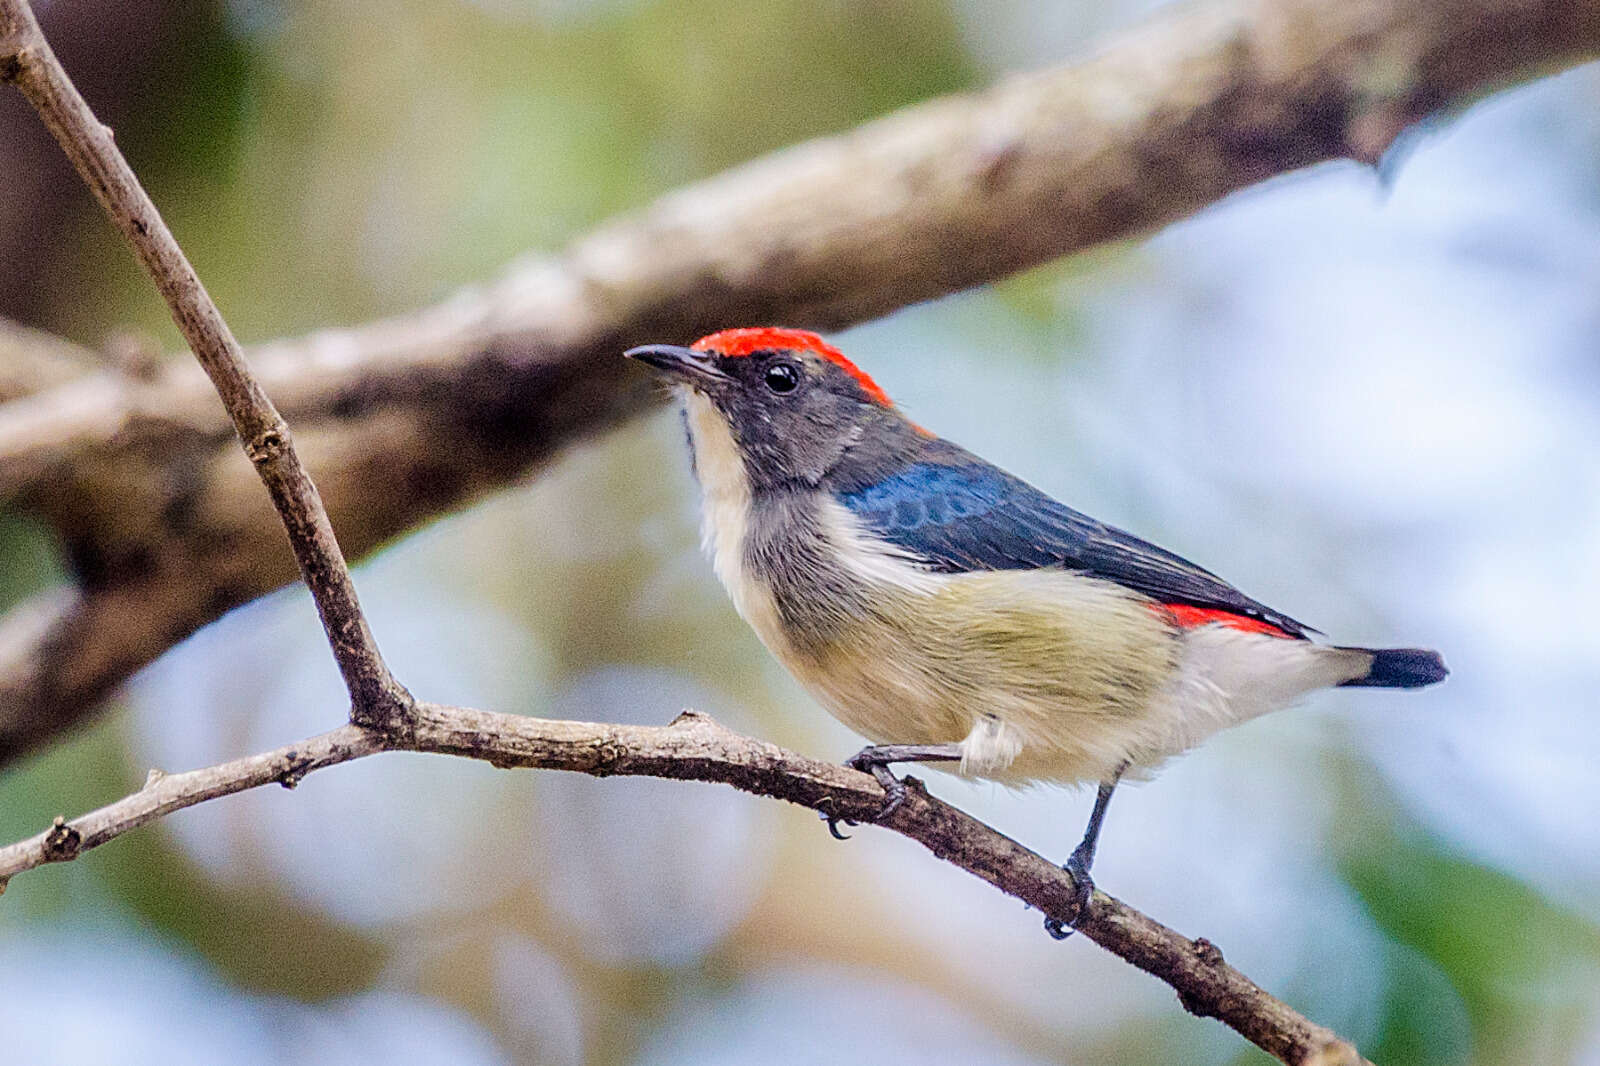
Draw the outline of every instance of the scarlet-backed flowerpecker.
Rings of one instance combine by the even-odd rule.
[[[893,805],[905,793],[886,763],[933,760],[966,775],[1006,782],[1099,782],[1099,794],[1085,837],[1067,864],[1087,903],[1094,850],[1111,791],[1124,774],[1142,776],[1221,729],[1287,705],[1311,690],[1335,685],[1412,688],[1440,682],[1448,671],[1433,650],[1340,647],[1311,639],[1313,631],[1173,553],[1077,512],[901,415],[878,385],[817,334],[793,329],[756,328],[719,331],[687,347],[651,344],[625,353],[664,374],[681,396],[696,475],[704,495],[703,542],[736,607],[767,647],[834,716],[875,743],[850,762],[879,776]]]

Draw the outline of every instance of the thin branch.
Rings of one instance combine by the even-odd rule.
[[[562,255],[519,263],[504,277],[413,314],[252,349],[261,380],[291,421],[351,557],[489,491],[518,481],[568,443],[647,409],[657,392],[616,355],[632,343],[688,340],[715,327],[764,322],[835,328],[1166,223],[1257,181],[1330,157],[1373,161],[1407,124],[1507,83],[1571,65],[1600,52],[1600,4],[1579,0],[1222,0],[1198,9],[1164,13],[1080,63],[1006,80],[988,91],[932,101],[839,135],[796,146],[678,191],[577,241]],[[293,579],[294,569],[237,464],[222,459],[230,434],[193,367],[179,363],[148,384],[102,374],[0,408],[0,498],[32,507],[60,531],[85,592],[75,612],[9,659],[39,669],[0,675],[0,764],[34,747],[89,713],[132,671],[221,613]]]
[[[115,144],[111,130],[96,119],[46,42],[27,0],[0,0],[0,78],[14,84],[31,104],[115,225],[123,234],[166,301],[177,326],[221,398],[239,440],[265,486],[287,532],[300,571],[311,592],[352,701],[351,714],[371,723],[384,723],[403,715],[411,698],[388,671],[360,609],[354,586],[316,487],[297,454],[289,428],[250,371],[236,339],[147,194]]]
[[[885,797],[871,775],[812,759],[731,731],[704,715],[686,711],[669,726],[657,727],[546,720],[419,702],[412,738],[393,737],[347,725],[293,745],[179,775],[152,771],[144,787],[119,801],[69,821],[61,819],[36,836],[0,849],[0,881],[46,863],[68,861],[131,830],[180,809],[225,795],[274,783],[292,787],[311,771],[388,750],[411,750],[475,758],[499,767],[567,770],[599,776],[624,775],[719,783],[860,822],[874,821]],[[1302,1016],[1224,962],[1221,952],[1206,940],[1190,940],[1113,897],[1097,890],[1076,926],[1083,936],[1172,986],[1189,1012],[1218,1019],[1284,1063],[1333,1065],[1365,1062],[1351,1045]],[[878,824],[920,842],[936,856],[971,873],[1049,916],[1065,921],[1073,918],[1074,882],[1064,870],[996,830],[936,798],[910,778],[906,801]]]

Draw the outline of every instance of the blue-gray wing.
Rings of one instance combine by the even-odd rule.
[[[890,476],[841,494],[839,498],[866,529],[925,561],[931,568],[945,572],[1063,567],[1115,582],[1164,604],[1188,606],[1258,619],[1291,636],[1306,636],[1308,627],[1252,599],[1208,571],[1172,553],[1072,509],[988,463],[941,442],[949,461],[915,463]]]

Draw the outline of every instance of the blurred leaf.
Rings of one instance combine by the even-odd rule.
[[[1418,953],[1397,947],[1389,971],[1384,1015],[1378,1036],[1362,1049],[1372,1062],[1405,1066],[1445,1066],[1470,1060],[1471,1034],[1463,1002],[1439,967]]]
[[[53,535],[45,524],[29,515],[0,513],[0,610],[5,610],[30,596],[61,583],[65,577]]]
[[[123,106],[127,115],[115,129],[117,141],[204,278],[213,269],[210,255],[196,254],[195,240],[229,218],[220,201],[234,181],[244,139],[246,106],[252,89],[250,51],[225,23],[226,5],[209,0],[169,0],[151,8],[150,16],[161,23],[157,50],[147,59],[148,72]],[[117,327],[134,324],[157,337],[169,349],[181,344],[163,304],[122,240],[87,196],[82,201],[76,239],[66,241],[55,264],[46,256],[40,266],[59,275],[49,288],[52,298],[39,319],[46,327],[92,344]],[[80,80],[93,80],[98,71],[73,71]]]
[[[1472,1022],[1476,1063],[1565,1062],[1593,1007],[1595,986],[1600,976],[1600,928],[1547,900],[1519,880],[1450,852],[1437,841],[1411,828],[1369,843],[1343,863],[1343,873],[1384,931],[1438,966],[1464,1000]],[[1437,1019],[1427,1017],[1428,992],[1398,981],[1384,1029],[1384,1046],[1394,1046],[1396,1057],[1380,1061],[1417,1062],[1449,1061],[1432,1057],[1408,1058],[1420,1045],[1437,1054]]]
[[[73,817],[110,802],[124,794],[123,731],[115,716],[104,716],[0,774],[0,843],[8,843],[35,835],[47,828],[55,816]],[[90,866],[91,859],[62,864],[52,864],[15,876],[0,899],[0,913],[6,917],[60,917],[80,908],[103,908],[107,902]]]
[[[307,1001],[354,993],[370,986],[388,955],[381,942],[334,922],[286,896],[281,886],[264,884],[252,892],[231,891],[213,884],[160,830],[147,827],[96,852],[89,860],[117,899],[155,927],[193,946],[232,982],[244,988],[278,993]]]
[[[225,25],[224,6],[207,0],[185,0],[172,4],[171,24],[182,31],[163,38],[161,50],[152,58],[151,66],[162,73],[146,89],[149,99],[141,100],[132,120],[117,131],[118,141],[138,167],[143,178],[177,186],[190,196],[227,179],[239,149],[245,103],[250,89],[248,49]]]

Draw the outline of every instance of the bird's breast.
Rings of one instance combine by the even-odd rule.
[[[984,774],[1008,778],[1091,779],[1114,770],[1143,730],[1139,714],[1174,670],[1176,649],[1170,629],[1142,598],[1104,582],[1060,571],[942,574],[865,529],[849,510],[825,491],[804,486],[754,488],[728,424],[710,400],[686,390],[683,412],[703,497],[702,542],[736,609],[778,659],[844,723],[876,742],[958,743],[989,726],[1006,751]]]

